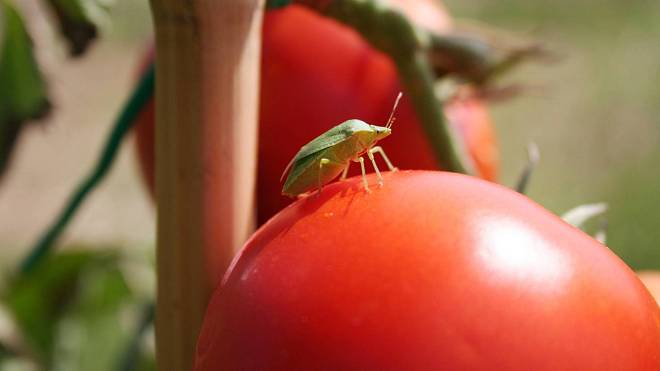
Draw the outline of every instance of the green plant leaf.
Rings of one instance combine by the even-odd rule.
[[[50,109],[50,105],[47,97],[46,84],[35,60],[32,43],[23,21],[17,10],[6,0],[0,0],[0,161],[0,176],[4,173],[23,125],[26,121],[41,118],[47,114]]]
[[[117,370],[125,371],[150,370],[155,370],[155,355],[153,351],[149,352],[145,352],[145,341],[148,336],[153,336],[153,332],[149,333],[149,329],[153,330],[153,323],[155,318],[155,304],[151,299],[142,308],[140,317],[137,322],[130,342],[126,346],[117,362]]]
[[[152,355],[146,355],[141,358],[141,360],[136,369],[136,371],[155,371],[157,370],[156,366],[155,357]]]
[[[82,55],[96,38],[98,34],[97,24],[95,20],[102,14],[106,13],[107,9],[102,0],[42,0],[50,6],[58,24],[61,34],[67,39],[69,46],[69,52],[71,56],[78,56]]]
[[[15,357],[16,355],[11,349],[1,342],[0,343],[0,364],[5,360],[9,358]]]
[[[46,260],[36,269],[25,275],[20,276],[11,282],[5,295],[5,302],[8,308],[12,313],[28,345],[43,364],[50,364],[54,339],[56,324],[72,301],[76,285],[84,266],[90,263],[93,257],[90,253],[77,252],[56,255]]]
[[[119,281],[116,276],[117,258],[116,254],[106,252],[100,253],[92,251],[70,251],[49,257],[27,274],[20,275],[11,280],[4,294],[4,302],[16,321],[26,344],[42,366],[49,370],[52,363],[55,346],[63,319],[69,318],[71,311],[76,310],[85,312],[96,311],[100,315],[116,309],[118,302],[126,297],[127,289],[124,283]],[[96,272],[110,272],[111,276],[108,279]]]
[[[133,297],[118,265],[104,265],[103,269],[96,269],[86,272],[83,280],[79,282],[77,298],[58,326],[55,343],[54,370],[86,370],[111,371],[116,369],[117,361],[129,339],[131,331],[130,322],[125,321],[130,311]]]

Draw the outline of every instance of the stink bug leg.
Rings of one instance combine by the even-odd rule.
[[[386,163],[387,167],[388,165],[389,170],[393,172],[398,171],[398,168],[393,166],[393,165],[386,154],[385,153],[381,146],[375,146],[368,151],[371,153],[379,153]]]
[[[368,157],[372,163],[378,179],[378,183],[379,187],[383,187],[383,179],[380,172],[375,160],[372,150],[373,149],[369,149],[367,152]]]
[[[366,177],[366,172],[364,162],[364,158],[361,156],[356,159],[352,160],[355,162],[359,162],[361,166],[362,175],[362,179],[365,190],[368,193],[372,192],[371,191],[369,188],[368,183]]]

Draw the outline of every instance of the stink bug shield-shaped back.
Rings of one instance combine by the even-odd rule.
[[[283,187],[282,194],[293,197],[318,189],[321,192],[322,186],[330,182],[340,174],[345,178],[351,162],[360,162],[364,186],[366,191],[370,191],[366,179],[364,160],[362,156],[366,153],[373,165],[379,180],[379,186],[383,181],[374,158],[374,153],[380,153],[391,171],[396,171],[380,146],[374,146],[378,141],[390,135],[394,112],[401,97],[401,92],[397,97],[391,114],[386,126],[370,125],[363,121],[354,119],[343,122],[303,146],[287,166],[282,175],[282,180],[288,171],[288,176]]]

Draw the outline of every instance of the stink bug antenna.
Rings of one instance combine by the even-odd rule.
[[[397,108],[400,100],[402,96],[402,92],[399,92],[396,99],[390,115],[387,122],[386,126],[387,128],[391,128],[392,125],[395,119],[394,120],[394,115]]]

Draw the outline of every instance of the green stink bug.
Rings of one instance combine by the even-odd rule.
[[[354,119],[348,120],[338,125],[319,136],[301,148],[285,169],[280,180],[289,172],[281,194],[294,197],[316,189],[320,192],[323,186],[331,181],[341,173],[341,180],[346,177],[351,162],[359,162],[361,166],[363,183],[366,191],[370,192],[366,177],[363,155],[366,153],[372,163],[377,175],[379,186],[383,185],[383,180],[374,158],[374,153],[380,153],[391,171],[397,170],[391,163],[380,146],[374,146],[378,141],[390,135],[395,111],[402,94],[399,93],[389,118],[385,126],[370,125],[360,120]]]

